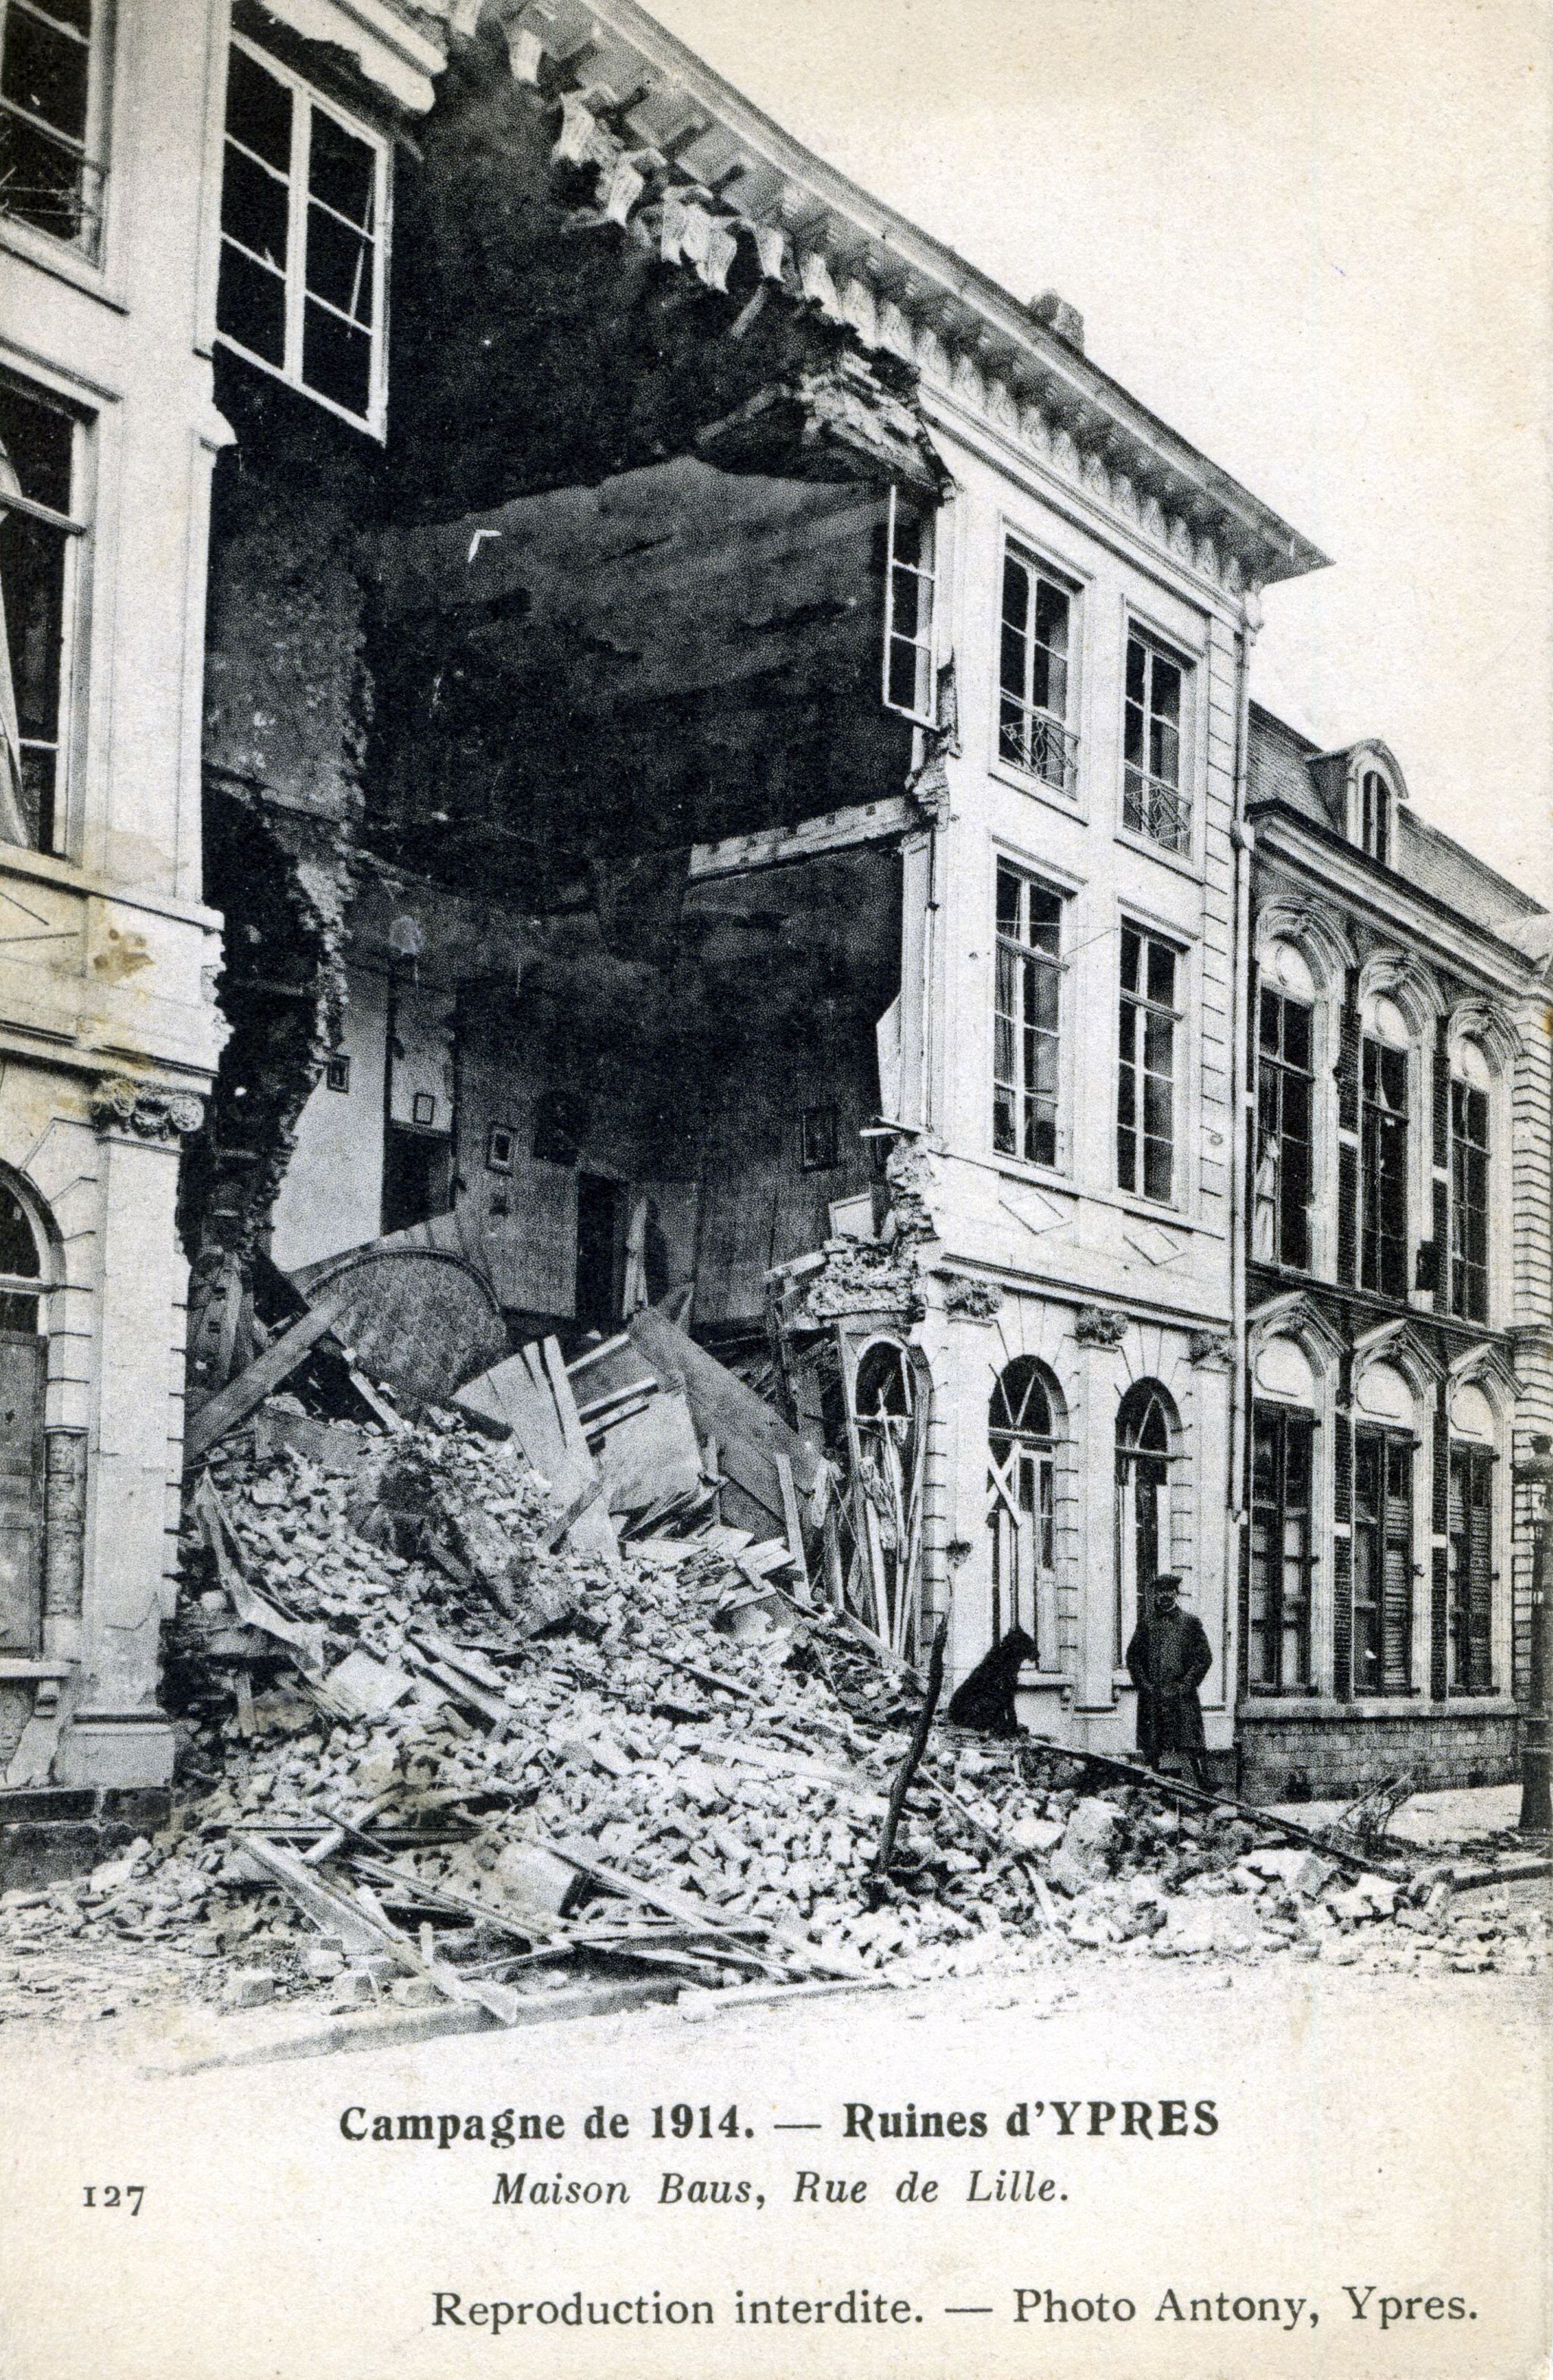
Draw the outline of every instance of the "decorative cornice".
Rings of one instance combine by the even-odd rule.
[[[1128,1316],[1122,1312],[1093,1305],[1079,1307],[1073,1325],[1074,1338],[1080,1345],[1109,1348],[1119,1347],[1124,1341],[1130,1325]]]
[[[946,1314],[952,1318],[965,1321],[984,1322],[993,1320],[1003,1307],[1003,1293],[996,1283],[958,1274],[942,1275],[945,1281],[943,1302]]]
[[[1444,1012],[1445,999],[1436,977],[1410,953],[1383,949],[1375,952],[1365,960],[1361,970],[1359,990],[1361,1002],[1382,997],[1390,999],[1403,1012],[1413,1033],[1421,1033]]]
[[[1449,965],[1500,991],[1521,994],[1535,991],[1542,963],[1438,896],[1390,874],[1383,882],[1372,863],[1343,836],[1278,797],[1253,805],[1257,864],[1298,870],[1315,880],[1326,899],[1340,901],[1349,915],[1394,938],[1399,934],[1428,946]]]
[[[1325,565],[1327,558],[1256,498],[1141,405],[1037,311],[802,147],[631,0],[486,0],[506,40],[513,76],[554,113],[554,163],[594,176],[599,219],[615,223],[664,260],[723,291],[742,244],[761,279],[851,330],[863,348],[900,358],[948,403],[968,409],[1040,464],[1231,598]]]
[[[1502,1415],[1525,1389],[1500,1345],[1487,1342],[1469,1349],[1453,1359],[1449,1366],[1449,1378],[1451,1387],[1472,1384],[1481,1387]]]
[[[1379,1324],[1358,1337],[1353,1344],[1355,1381],[1376,1363],[1390,1364],[1402,1373],[1417,1394],[1430,1390],[1444,1376],[1445,1366],[1416,1326],[1407,1318],[1400,1318]]]
[[[1509,1072],[1520,1053],[1521,1042],[1513,1026],[1502,1011],[1490,1002],[1473,999],[1456,1005],[1448,1021],[1448,1044],[1453,1062],[1462,1042],[1473,1041],[1480,1046],[1495,1073]]]
[[[1344,1341],[1319,1301],[1302,1290],[1280,1294],[1257,1308],[1249,1320],[1248,1347],[1252,1364],[1268,1342],[1284,1337],[1296,1342],[1316,1368],[1325,1369],[1335,1364],[1343,1351]]]
[[[1265,903],[1257,911],[1255,929],[1255,953],[1258,966],[1265,966],[1271,947],[1280,941],[1290,942],[1303,953],[1323,989],[1341,985],[1345,968],[1357,963],[1353,944],[1336,909],[1313,896],[1305,899],[1280,898]]]
[[[199,1130],[204,1118],[204,1102],[199,1095],[177,1087],[143,1082],[126,1075],[102,1076],[90,1098],[91,1123],[100,1135],[114,1132],[145,1141],[173,1142]]]

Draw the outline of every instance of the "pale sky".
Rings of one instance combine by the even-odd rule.
[[[1553,481],[1548,468],[1553,370],[1553,0],[649,0],[655,15],[798,138],[1025,298],[1053,286],[1083,310],[1091,357],[1333,556],[1333,568],[1268,592],[1256,681],[1260,696],[1329,746],[1376,733],[1393,747],[1420,812],[1553,905]]]

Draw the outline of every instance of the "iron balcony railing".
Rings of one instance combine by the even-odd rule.
[[[1076,774],[1077,735],[1058,717],[1006,694],[1001,698],[999,756],[1005,761],[1068,795],[1074,792]]]
[[[1124,771],[1123,827],[1176,854],[1190,851],[1192,809],[1190,797],[1179,787],[1128,762]]]

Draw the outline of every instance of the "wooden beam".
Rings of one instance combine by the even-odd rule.
[[[921,808],[909,795],[894,795],[874,802],[852,806],[797,823],[692,846],[689,882],[708,881],[790,864],[839,850],[899,838],[922,824]]]
[[[259,1357],[194,1414],[187,1426],[185,1439],[185,1468],[193,1466],[218,1439],[238,1425],[268,1396],[288,1378],[314,1345],[330,1330],[344,1302],[343,1293],[309,1309],[269,1344]]]

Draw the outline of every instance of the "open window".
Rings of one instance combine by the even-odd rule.
[[[938,725],[934,628],[936,588],[936,527],[934,516],[892,485],[889,494],[887,522],[883,698],[886,706],[928,729]]]

